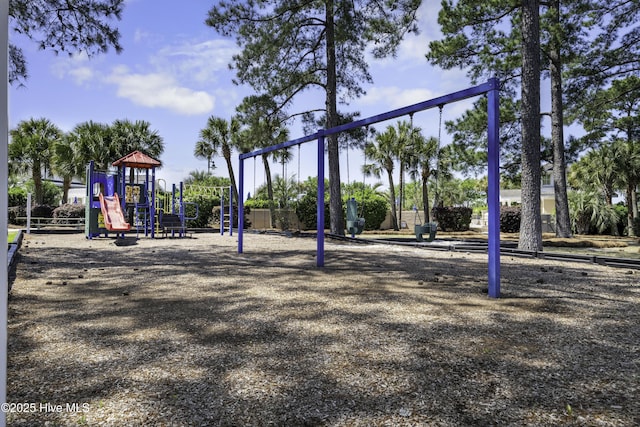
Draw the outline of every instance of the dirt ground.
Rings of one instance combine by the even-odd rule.
[[[127,239],[119,246],[113,238],[88,240],[77,235],[32,235],[25,237],[9,302],[8,391],[9,426],[59,425],[130,426],[268,426],[353,426],[390,425],[397,426],[526,425],[640,426],[640,272],[594,265],[502,256],[502,299],[487,298],[487,255],[379,245],[361,245],[326,241],[326,267],[316,268],[314,239],[245,233],[244,254],[237,254],[237,238],[206,233],[183,239]]]

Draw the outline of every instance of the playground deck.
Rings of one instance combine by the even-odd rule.
[[[418,248],[326,242],[326,267],[315,267],[315,240],[246,233],[244,255],[235,253],[237,239],[216,234],[196,235],[190,239],[128,239],[130,245],[115,245],[115,239],[86,239],[81,235],[30,235],[25,238],[9,305],[8,401],[59,404],[65,410],[7,414],[10,426],[53,425],[234,425],[595,425],[624,426],[640,424],[638,345],[640,338],[640,289],[638,271],[548,260],[502,256],[502,300],[486,298],[487,254],[427,251]]]

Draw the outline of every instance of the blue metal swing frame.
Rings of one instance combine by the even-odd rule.
[[[498,78],[491,78],[485,83],[463,90],[397,109],[328,129],[320,129],[316,133],[248,153],[239,154],[239,197],[238,214],[239,218],[244,218],[244,160],[268,153],[315,140],[317,144],[317,177],[318,181],[317,198],[317,251],[316,258],[318,267],[324,266],[324,219],[325,137],[361,127],[396,118],[470,98],[486,94],[488,99],[488,192],[487,196],[488,210],[488,296],[497,299],[500,295],[500,242],[499,219],[499,90],[500,84]],[[238,227],[238,253],[243,253],[243,227]]]

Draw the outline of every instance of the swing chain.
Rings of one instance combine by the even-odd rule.
[[[444,104],[439,104],[439,118],[438,135],[436,155],[436,166],[435,183],[434,208],[438,208],[439,198],[439,185],[438,187],[439,176],[441,172],[440,167],[440,151],[441,143],[442,125],[442,121]]]

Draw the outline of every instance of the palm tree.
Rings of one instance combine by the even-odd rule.
[[[392,226],[395,231],[399,230],[398,225],[395,191],[393,179],[393,174],[397,150],[396,146],[398,139],[397,132],[393,126],[388,126],[384,133],[375,135],[374,142],[365,146],[365,155],[371,162],[363,167],[363,173],[367,176],[373,175],[379,179],[383,170],[387,172],[389,184],[389,199],[391,206],[391,216]]]
[[[232,148],[238,148],[239,142],[240,123],[235,117],[229,121],[220,117],[212,116],[208,118],[206,127],[200,131],[199,139],[196,145],[208,146],[207,150],[211,149],[213,154],[220,152],[227,165],[228,172],[232,185],[234,200],[238,200],[238,193],[231,158]]]
[[[149,122],[142,120],[136,120],[134,123],[127,119],[122,120],[115,120],[109,129],[111,141],[110,148],[112,152],[112,162],[134,151],[140,151],[157,160],[164,151],[164,144],[163,139],[156,130],[150,130],[151,126]],[[133,183],[135,179],[135,169],[130,167],[129,176],[130,183]],[[129,217],[132,221],[133,210],[130,208]]]
[[[202,171],[196,170],[193,171],[190,171],[188,177],[184,180],[184,184],[192,184],[198,182],[207,182],[211,180],[211,173]]]
[[[136,120],[134,123],[127,119],[122,120],[115,120],[109,129],[111,138],[111,148],[113,151],[113,161],[114,161],[132,152],[138,150],[153,158],[159,158],[164,150],[164,145],[163,138],[159,135],[157,130],[151,130],[151,124],[143,120]]]
[[[402,212],[404,205],[405,196],[404,191],[405,183],[404,185],[405,171],[407,168],[413,161],[414,154],[411,145],[415,130],[419,131],[419,128],[414,128],[413,124],[405,121],[399,121],[397,124],[397,135],[398,139],[395,143],[396,155],[399,162],[399,188],[400,192],[399,197],[400,201],[398,222],[402,225]]]
[[[579,160],[571,166],[568,179],[572,187],[576,189],[588,190],[594,190],[601,193],[604,197],[607,204],[612,206],[612,200],[615,193],[615,189],[619,187],[621,172],[620,167],[626,155],[620,144],[610,144],[601,145],[599,149],[590,151]]]
[[[207,174],[211,174],[212,167],[215,168],[215,164],[213,163],[212,159],[216,152],[215,148],[209,143],[211,142],[201,139],[196,142],[194,152],[194,156],[199,159],[203,159],[207,160]]]
[[[97,170],[108,170],[114,160],[111,147],[111,136],[108,125],[91,121],[77,124],[72,131],[66,135],[73,149],[74,155],[75,166],[79,173],[82,173],[89,162],[93,160]]]
[[[632,76],[624,79],[614,81],[611,88],[604,92],[604,96],[611,99],[608,114],[604,116],[609,118],[608,122],[611,133],[617,134],[618,138],[615,143],[621,145],[621,149],[625,153],[622,160],[621,169],[622,174],[621,179],[626,185],[622,185],[625,189],[628,212],[627,219],[629,234],[634,235],[633,226],[634,220],[638,217],[637,196],[637,187],[640,182],[640,145],[637,138],[640,133],[640,118],[637,113],[640,105],[640,77]]]
[[[260,96],[256,95],[244,98],[241,105],[237,107],[237,121],[246,127],[237,133],[236,147],[245,153],[256,149],[266,147],[285,142],[289,139],[289,131],[284,125],[286,121],[283,113],[278,110],[272,98],[264,95]],[[271,219],[271,227],[276,228],[275,202],[274,204],[273,185],[269,161],[270,154],[264,152],[261,156],[266,176],[268,197]],[[274,158],[279,158],[277,154],[273,154]]]
[[[627,220],[628,231],[630,236],[634,236],[634,220],[638,219],[637,190],[638,185],[640,182],[640,144],[628,137],[627,141],[619,141],[625,154],[620,165],[621,173],[621,180],[624,184],[628,211]]]
[[[274,188],[269,161],[269,154],[267,153],[261,155],[265,172],[267,184],[267,192],[268,196],[272,228],[276,228],[276,207],[274,193]],[[271,131],[271,133],[267,139],[260,139],[265,142],[261,145],[268,146],[286,142],[289,138],[289,131],[285,128],[278,128]],[[278,157],[278,154],[274,152],[273,156],[277,161]],[[266,126],[262,131],[269,131],[270,127]],[[281,154],[283,160],[287,155]],[[283,170],[284,168],[284,162],[283,164]]]
[[[43,191],[42,176],[50,171],[52,149],[53,145],[62,138],[62,131],[47,119],[42,118],[38,119],[32,119],[19,122],[17,127],[10,132],[11,138],[11,142],[8,147],[9,169],[11,173],[30,173],[34,183],[35,202],[39,204],[43,202]]]
[[[287,209],[291,207],[291,201],[296,199],[298,192],[298,187],[297,182],[295,176],[291,177],[283,177],[276,175],[273,181],[273,186],[274,192],[277,196],[277,204],[280,209]]]
[[[413,140],[411,145],[413,154],[414,154],[410,160],[409,169],[410,176],[415,180],[419,174],[421,178],[421,182],[423,211],[425,222],[431,222],[431,211],[429,205],[429,196],[428,185],[430,177],[434,174],[436,165],[432,163],[433,159],[437,158],[438,142],[436,138],[432,137],[426,138],[420,133],[420,128],[413,135]]]
[[[619,219],[615,208],[604,199],[602,194],[594,191],[572,191],[568,193],[568,198],[570,209],[570,215],[575,234],[588,234],[592,228],[601,233],[608,229],[612,230],[612,234],[617,234],[617,229],[616,225]]]
[[[76,156],[74,152],[73,141],[67,133],[63,137],[54,143],[53,148],[52,166],[55,173],[63,179],[63,190],[62,203],[64,204],[68,203],[68,194],[72,181],[75,176],[81,176],[83,173],[83,169],[78,167],[76,160]]]
[[[274,190],[278,196],[282,200],[287,200],[286,194],[281,192],[287,188],[286,182],[288,181],[286,170],[286,166],[292,157],[292,152],[287,148],[280,150],[272,152],[274,161],[279,162],[282,167],[282,176],[280,179],[282,182],[276,185],[274,185]],[[289,206],[287,205],[283,205],[279,200],[278,204],[281,209]],[[286,142],[288,139],[288,131],[286,137],[282,142]],[[278,178],[276,174],[276,179]]]

